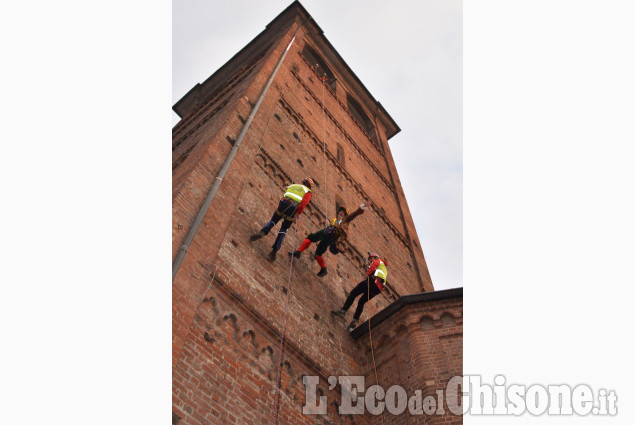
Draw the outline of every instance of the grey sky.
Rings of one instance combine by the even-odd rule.
[[[361,1],[303,0],[302,4],[324,31],[327,38],[373,95],[385,108],[403,130],[389,142],[435,287],[441,289],[463,286],[462,255],[462,2],[458,0],[405,0],[389,2],[382,0]],[[268,23],[290,4],[291,0],[237,0],[230,2],[189,0],[173,2],[173,102],[177,101],[198,82],[202,82],[263,30]],[[173,113],[173,124],[179,121]]]

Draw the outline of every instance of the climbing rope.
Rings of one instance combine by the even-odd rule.
[[[292,275],[295,255],[290,257],[288,277],[286,285],[286,296],[280,340],[278,359],[276,367],[276,382],[274,398],[274,406],[272,416],[272,424],[277,425],[280,405],[280,390],[286,331],[290,300]],[[324,178],[323,183],[325,203],[324,213],[328,224],[328,219],[329,199],[327,190],[328,184],[327,176],[328,160],[326,153],[326,108],[324,98],[324,86],[327,82],[322,78],[322,106],[323,110],[322,125],[323,129],[322,136],[322,143],[324,162]],[[377,385],[379,384],[373,345],[371,325],[369,319],[369,333],[374,372]],[[296,246],[297,229],[299,225],[296,220],[292,238],[292,247]],[[367,278],[368,300],[370,300],[370,277]],[[296,145],[296,159],[298,156],[298,147],[300,142],[298,138]],[[298,177],[298,168],[296,164],[296,177]],[[265,134],[270,125],[268,120]],[[384,424],[384,417],[382,412],[382,424]],[[262,138],[258,149],[261,150]]]
[[[294,257],[292,255],[290,264],[289,275],[286,287],[287,295],[285,305],[285,309],[283,317],[283,324],[281,332],[280,347],[278,358],[276,376],[276,381],[273,417],[273,424],[277,424],[277,419],[279,404],[279,390],[281,378],[281,369],[286,331],[286,327],[289,305],[290,288],[293,264]],[[269,125],[271,121],[272,114],[267,121],[266,127],[261,136],[256,154],[262,151],[262,144],[264,139],[268,133]],[[294,247],[298,224],[296,220],[292,241]],[[298,155],[298,150],[299,140],[297,140],[295,152],[296,159]],[[299,163],[296,163],[296,170],[294,174],[297,176],[299,175],[298,170]],[[243,184],[243,191],[249,180],[249,179]],[[252,169],[251,175],[253,180],[254,173]]]
[[[324,166],[324,185],[325,203],[325,207],[324,212],[326,220],[328,224],[328,207],[329,205],[327,192],[326,190],[328,186],[327,183],[327,176],[328,160],[325,152],[326,126],[326,107],[324,101],[324,91],[325,81],[322,81],[322,94],[321,92],[322,98],[323,120],[323,135],[322,139],[323,143],[323,156],[325,165]]]
[[[375,359],[374,352],[372,336],[371,323],[370,317],[368,320],[368,325],[370,341],[371,351],[373,363],[375,377],[376,379],[376,385],[379,385]],[[370,302],[370,277],[368,277],[367,280],[368,294],[368,298],[367,302]],[[384,424],[384,418],[383,411],[381,416],[382,420],[382,425]]]
[[[324,87],[326,83],[325,79],[322,79],[322,92],[323,124],[323,154],[325,163],[324,172],[324,183],[325,201],[326,205],[325,212],[327,221],[328,223],[328,196],[326,195],[327,179],[327,175],[328,159],[326,155],[325,149],[326,131],[325,125],[326,121],[326,108],[324,96]],[[370,342],[373,365],[376,382],[377,386],[379,384],[373,345],[372,336],[371,324],[369,318],[368,322]],[[371,278],[369,277],[367,280],[368,297],[367,302],[371,301],[370,300],[370,282]],[[384,416],[382,411],[381,419],[382,417],[382,424],[384,424]],[[339,264],[339,258],[338,261]]]
[[[285,309],[283,317],[283,323],[281,332],[279,353],[278,358],[276,376],[276,383],[274,401],[274,406],[272,424],[277,425],[279,406],[279,397],[281,378],[281,371],[285,337],[291,289],[291,280],[295,255],[294,257],[292,254],[289,268],[288,279],[286,287],[286,294]],[[295,247],[296,242],[297,228],[300,224],[296,220],[292,238],[292,246]],[[296,139],[296,148],[295,157],[298,158],[298,148],[300,143],[299,139]],[[299,178],[298,167],[296,164],[295,178]]]
[[[279,397],[281,378],[281,371],[283,354],[285,337],[286,328],[289,306],[292,271],[295,256],[291,256],[291,259],[289,269],[289,275],[286,288],[286,296],[285,309],[283,317],[283,323],[281,332],[279,353],[277,365],[275,394],[273,416],[272,424],[277,425],[279,402]],[[295,247],[295,237],[298,229],[294,229],[293,242]]]

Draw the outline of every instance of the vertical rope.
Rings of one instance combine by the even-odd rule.
[[[273,415],[272,424],[277,425],[279,405],[279,391],[281,380],[281,370],[283,353],[287,320],[288,314],[291,284],[291,280],[294,258],[292,255],[289,268],[289,275],[287,283],[287,289],[284,315],[283,318],[283,323],[280,340],[280,344],[276,375],[276,383]],[[294,228],[293,242],[295,245],[295,236],[298,230]]]
[[[373,342],[372,340],[371,321],[369,317],[368,321],[369,333],[371,349],[372,358],[373,362],[374,372],[376,380],[376,385],[378,385],[379,384],[374,353]],[[367,280],[368,294],[368,298],[367,302],[370,302],[370,277],[368,277]],[[382,425],[384,424],[384,418],[383,411],[381,416],[382,420]]]
[[[324,181],[325,203],[325,207],[324,212],[326,221],[328,222],[328,195],[326,191],[327,185],[327,174],[328,160],[325,151],[325,145],[326,131],[325,127],[326,119],[326,106],[324,102],[324,87],[326,81],[322,80],[322,97],[323,119],[323,155],[325,164],[324,167]]]
[[[287,289],[286,294],[285,309],[283,317],[283,322],[280,340],[280,345],[277,365],[276,378],[276,383],[274,399],[274,406],[272,422],[275,425],[278,423],[279,397],[281,378],[281,371],[284,348],[284,344],[285,338],[290,296],[291,288],[291,279],[294,260],[295,256],[291,256],[288,279],[286,289]],[[296,225],[294,228],[292,240],[292,247],[296,246],[295,242],[297,233],[297,228],[299,224],[296,219]],[[299,163],[296,162],[295,181],[300,178],[298,171],[298,167]],[[298,160],[298,150],[300,142],[297,138],[295,156]]]

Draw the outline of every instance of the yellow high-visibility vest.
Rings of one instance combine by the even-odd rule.
[[[387,270],[385,265],[383,261],[380,260],[380,263],[375,271],[374,276],[381,278],[385,283],[387,275]]]
[[[301,184],[293,184],[288,186],[284,195],[287,198],[293,200],[297,202],[301,202],[303,198],[306,193],[310,192],[309,188]]]

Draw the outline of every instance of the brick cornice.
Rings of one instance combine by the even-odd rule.
[[[225,103],[234,93],[229,93],[250,74],[265,55],[266,52],[262,52],[259,56],[252,60],[252,62],[244,66],[235,73],[226,83],[222,85],[194,110],[190,115],[179,121],[172,131],[173,135],[173,150],[180,144],[198,128],[209,118],[210,114],[205,114],[209,109],[221,99],[230,94],[224,102]],[[185,129],[189,127],[198,120],[198,122],[194,127],[189,129],[185,135],[181,136]],[[181,138],[176,140],[177,136]],[[211,115],[215,114],[212,111]]]
[[[380,324],[408,305],[448,299],[462,299],[463,295],[463,287],[430,292],[420,293],[402,296],[401,298],[378,313],[370,319],[371,328],[375,328]],[[368,333],[368,320],[355,329],[351,334],[355,340]]]

